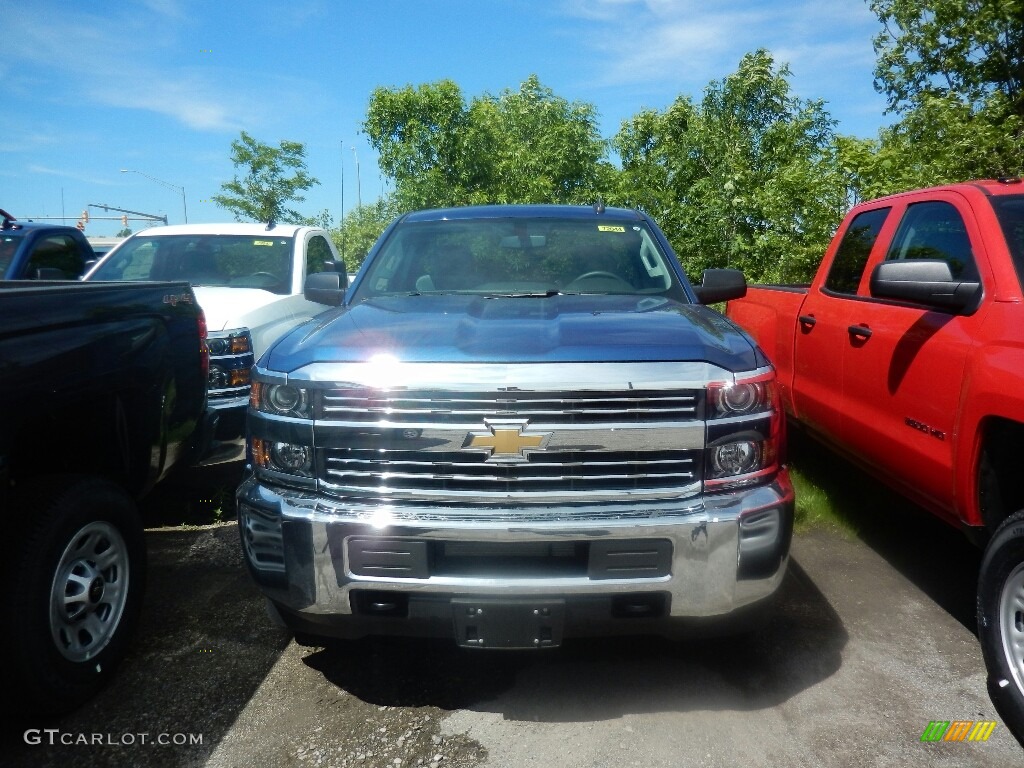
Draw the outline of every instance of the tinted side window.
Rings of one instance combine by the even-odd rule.
[[[825,283],[827,289],[840,293],[852,294],[856,293],[872,249],[891,208],[880,208],[861,213],[854,218],[847,229],[839,246]]]
[[[29,278],[35,278],[39,268],[52,268],[59,269],[63,274],[64,279],[77,279],[84,270],[84,259],[77,243],[70,237],[62,235],[54,235],[42,239],[34,248],[28,263],[25,276]]]
[[[963,219],[953,204],[941,201],[928,201],[909,206],[897,231],[886,260],[921,259],[941,260],[948,263],[953,278],[959,280],[978,280],[978,274],[972,249]]]
[[[991,199],[1001,225],[1020,281],[1024,286],[1024,195],[1014,195],[1016,196],[997,197]]]

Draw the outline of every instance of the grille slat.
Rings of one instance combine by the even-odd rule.
[[[441,419],[454,424],[476,423],[482,418],[521,418],[567,424],[624,422],[631,423],[660,422],[671,420],[689,421],[698,417],[699,393],[687,390],[665,392],[638,390],[627,393],[595,391],[579,393],[506,393],[480,392],[452,394],[405,390],[349,390],[341,392],[330,391],[323,394],[319,417],[328,421],[373,422],[385,418],[411,424],[432,422]]]
[[[488,462],[485,454],[439,454],[435,460],[423,454],[414,460],[406,450],[403,458],[368,457],[366,451],[343,449],[324,450],[324,475],[327,482],[350,489],[377,491],[383,488],[410,490],[492,491],[499,490],[533,492],[547,490],[629,490],[683,487],[696,481],[700,467],[695,452],[675,452],[669,457],[657,454],[649,458],[640,456],[618,457],[606,453],[582,451],[534,454],[536,461],[506,464]]]

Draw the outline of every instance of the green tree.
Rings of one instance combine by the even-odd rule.
[[[897,122],[882,131],[874,153],[856,159],[860,191],[866,197],[925,186],[1021,172],[1024,141],[1024,0],[871,0],[871,7],[884,27],[873,42],[878,56],[874,87],[887,97],[890,111],[899,115]]]
[[[998,95],[1003,106],[1009,112],[1024,118],[1024,0],[871,0],[870,6],[884,27],[874,40],[877,58],[875,88],[887,96],[891,111],[902,112],[917,108],[922,95],[937,97],[952,96],[977,108],[985,105],[991,97]]]
[[[698,279],[704,268],[727,266],[739,268],[753,281],[800,281],[812,275],[848,202],[847,180],[840,165],[835,124],[820,101],[798,99],[790,93],[788,67],[776,67],[772,56],[762,49],[744,56],[736,72],[708,86],[699,105],[681,95],[665,112],[644,111],[623,125],[613,142],[624,164],[615,200],[647,209],[662,225],[691,276]]]
[[[518,202],[592,202],[600,184],[610,176],[610,167],[604,159],[607,148],[598,131],[596,109],[588,104],[566,101],[541,84],[536,76],[529,77],[516,92],[507,90],[496,96],[486,94],[467,102],[459,88],[451,80],[393,90],[379,87],[372,95],[364,128],[372,146],[379,152],[381,170],[395,181],[396,200],[400,208],[411,209],[449,205]]]
[[[243,130],[239,139],[231,143],[231,160],[236,169],[243,168],[246,174],[220,186],[224,193],[211,197],[216,204],[232,212],[237,221],[250,220],[263,222],[306,223],[306,219],[295,210],[285,206],[292,202],[303,202],[305,198],[301,193],[320,182],[307,173],[305,161],[305,147],[302,143],[283,140],[275,147],[259,142]]]
[[[373,203],[354,208],[347,214],[339,227],[331,230],[331,236],[349,272],[355,272],[361,265],[369,251],[377,239],[391,221],[396,218],[400,210],[393,197],[389,196],[380,199]]]

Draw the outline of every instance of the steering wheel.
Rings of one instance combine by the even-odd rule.
[[[625,282],[617,275],[607,271],[591,271],[578,276],[572,281],[573,283],[594,278],[609,278],[621,282]]]
[[[237,278],[231,284],[241,287],[256,287],[265,288],[276,285],[280,282],[279,277],[267,271],[260,271]]]
[[[572,280],[565,288],[571,288],[579,283],[590,280],[600,279],[613,281],[618,286],[627,286],[630,290],[634,290],[634,286],[618,275],[607,271],[596,270],[581,274]]]

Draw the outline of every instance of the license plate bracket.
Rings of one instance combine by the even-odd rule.
[[[451,601],[456,641],[462,647],[512,649],[557,647],[561,644],[565,617],[565,602],[559,599],[521,600],[509,600],[456,598]]]

